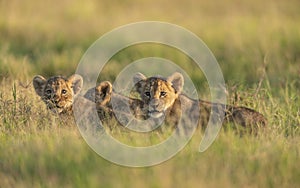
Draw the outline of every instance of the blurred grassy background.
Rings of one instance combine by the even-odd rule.
[[[85,1],[73,1],[63,0],[59,2],[53,1],[1,1],[0,33],[1,47],[1,76],[27,74],[31,76],[37,73],[48,75],[61,74],[71,74],[75,69],[80,58],[90,45],[103,34],[119,26],[133,22],[150,20],[170,22],[185,27],[199,36],[213,52],[220,64],[224,73],[226,81],[241,82],[247,84],[257,83],[263,70],[264,58],[267,65],[267,72],[272,84],[277,84],[281,81],[288,79],[293,79],[299,75],[299,70],[300,38],[298,21],[300,16],[298,9],[299,2],[295,0],[286,2],[268,0],[263,2],[255,1],[237,1],[233,0],[204,2],[193,0],[168,2],[164,1],[157,3],[145,0],[139,1],[95,1],[91,0]],[[131,61],[125,58],[130,57],[138,54],[135,49],[122,56],[124,61]],[[162,52],[151,49],[154,55]],[[23,68],[29,69],[25,72]],[[14,63],[15,66],[9,65]]]
[[[300,183],[299,143],[300,139],[299,95],[300,53],[300,1],[294,0],[285,1],[273,0],[243,0],[205,1],[191,0],[181,1],[177,0],[156,2],[147,0],[82,0],[38,1],[0,0],[0,7],[0,150],[0,187],[45,187],[52,186],[81,187],[85,186],[122,187],[215,187],[221,185],[225,187],[298,187]],[[231,132],[221,134],[211,148],[206,153],[198,153],[197,148],[200,141],[200,135],[191,141],[188,147],[177,156],[165,163],[149,168],[131,169],[112,164],[99,157],[91,151],[80,136],[75,125],[66,125],[44,110],[44,106],[35,95],[30,84],[32,77],[37,74],[48,76],[59,74],[68,76],[74,73],[82,55],[93,42],[105,33],[115,28],[129,23],[149,20],[169,22],[186,28],[194,33],[204,41],[216,57],[222,69],[229,91],[228,98],[230,103],[246,105],[256,109],[266,115],[270,123],[268,133],[261,137],[246,136],[241,138]],[[124,50],[114,56],[101,75],[101,79],[113,80],[123,66],[137,59],[149,56],[156,56],[169,59],[179,64],[184,64],[190,60],[176,50],[156,45],[137,45]],[[191,76],[200,91],[205,84],[205,78],[192,68],[186,65],[185,69],[191,72]]]

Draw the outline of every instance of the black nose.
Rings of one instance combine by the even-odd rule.
[[[53,101],[56,105],[57,104],[59,103],[59,99],[58,95],[55,94],[53,97]]]

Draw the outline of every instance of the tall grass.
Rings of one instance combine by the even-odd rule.
[[[298,8],[300,4],[297,0],[286,1],[272,0],[260,1],[232,0],[218,1],[176,0],[171,2],[163,0],[158,3],[146,0],[137,1],[127,0],[50,1],[11,1],[5,0],[0,2],[0,178],[0,187],[159,187],[298,187],[300,183],[299,143],[300,139],[299,93],[300,29],[299,23],[300,15]],[[222,131],[211,147],[205,153],[199,153],[198,149],[202,133],[196,133],[190,143],[176,156],[162,164],[145,168],[126,168],[106,161],[91,150],[83,140],[72,119],[64,120],[48,112],[43,104],[33,91],[31,80],[34,75],[39,74],[47,77],[58,74],[68,76],[74,73],[81,57],[92,42],[105,33],[121,25],[144,20],[153,20],[170,22],[184,27],[192,31],[204,41],[216,56],[224,75],[228,91],[228,103],[238,105],[248,106],[257,110],[265,115],[270,123],[266,131],[257,137],[249,135],[240,137],[232,131]],[[121,51],[112,58],[102,71],[99,79],[114,81],[117,75],[125,66],[138,59],[150,56],[157,56],[171,60],[185,69],[190,75],[197,88],[200,97],[210,99],[206,81],[200,70],[195,70],[192,61],[178,50],[155,44],[132,46]],[[135,144],[150,144],[146,141],[133,139],[140,138],[127,133],[115,133],[125,142]]]

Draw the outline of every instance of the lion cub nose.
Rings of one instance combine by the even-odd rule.
[[[59,96],[56,94],[54,94],[53,98],[53,102],[56,104],[60,103],[59,102]]]
[[[152,101],[151,99],[150,106],[151,108],[152,106],[155,110],[159,105],[159,100],[157,99],[153,99]]]

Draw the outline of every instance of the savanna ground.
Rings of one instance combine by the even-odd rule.
[[[220,187],[300,187],[300,119],[299,114],[300,66],[300,1],[259,0],[249,1],[245,0],[207,1],[188,0],[184,1],[165,1],[155,2],[146,0],[138,1],[131,0],[101,1],[92,0],[84,1],[67,1],[1,0],[0,5],[0,167],[0,187]],[[214,54],[223,72],[228,91],[228,103],[252,107],[268,117],[269,125],[266,132],[257,136],[245,135],[241,137],[231,131],[221,131],[212,146],[203,153],[197,152],[202,134],[195,134],[190,143],[177,155],[164,163],[152,167],[142,168],[131,168],[115,165],[100,157],[90,149],[81,136],[75,124],[63,122],[45,110],[45,106],[34,93],[31,81],[34,75],[39,74],[46,76],[60,74],[68,76],[74,73],[80,59],[89,46],[103,34],[121,25],[144,20],[164,21],[179,25],[193,32],[205,42]],[[195,70],[189,59],[176,50],[157,45],[148,44],[130,47],[115,55],[102,72],[99,79],[113,81],[117,74],[127,65],[135,60],[150,56],[161,57],[171,60],[184,68],[192,78],[199,92],[200,98],[209,99],[206,81],[200,70]]]

